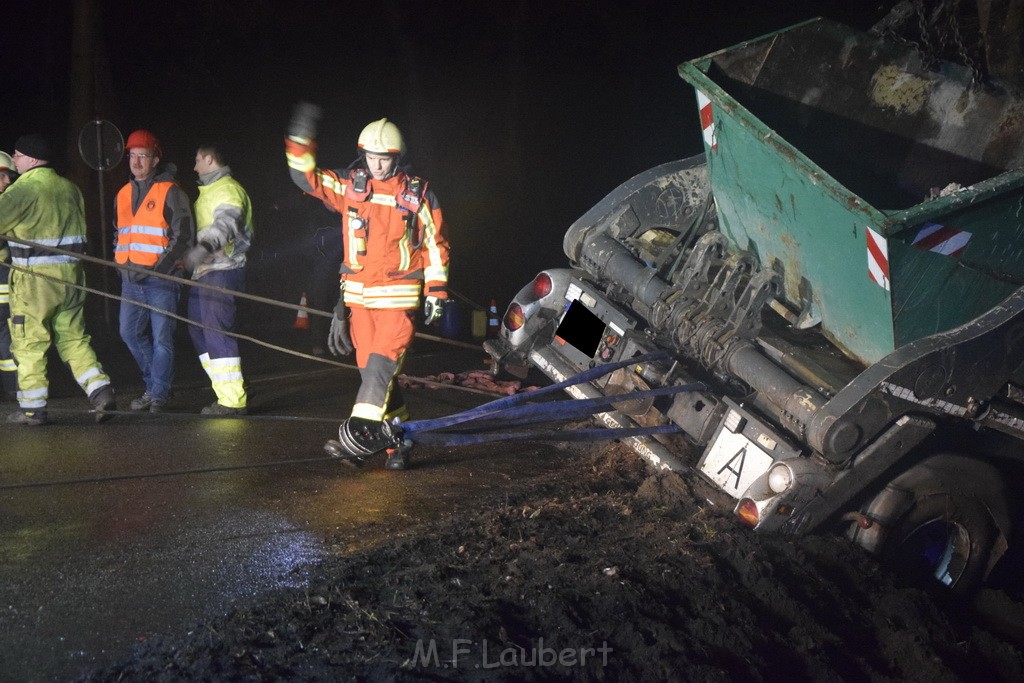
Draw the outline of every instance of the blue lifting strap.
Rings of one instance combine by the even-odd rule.
[[[603,440],[680,431],[678,426],[672,424],[622,429],[540,430],[507,430],[509,426],[519,427],[558,420],[575,419],[591,415],[617,403],[707,389],[702,383],[664,387],[590,399],[573,399],[535,403],[538,399],[577,384],[592,381],[621,367],[669,358],[666,353],[653,353],[589,369],[561,382],[530,392],[509,396],[442,418],[396,423],[395,428],[403,440],[425,445],[466,445],[507,440],[576,441]],[[475,421],[473,426],[455,432],[449,427]]]

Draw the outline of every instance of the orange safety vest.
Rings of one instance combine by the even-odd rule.
[[[174,186],[173,182],[166,181],[154,183],[143,199],[136,213],[132,214],[132,188],[131,183],[126,184],[118,193],[116,201],[117,211],[117,245],[115,251],[115,261],[120,264],[131,263],[147,267],[154,267],[169,245],[169,226],[164,215],[164,210],[168,191]]]

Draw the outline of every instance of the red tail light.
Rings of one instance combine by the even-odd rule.
[[[738,517],[741,523],[751,528],[756,527],[759,522],[759,512],[756,503],[750,499],[743,499],[737,507],[735,513]]]
[[[533,294],[538,299],[545,297],[552,291],[553,286],[552,281],[549,275],[545,273],[540,273],[535,279],[533,283]]]
[[[502,324],[510,331],[515,331],[521,328],[525,324],[525,319],[522,308],[518,303],[511,303],[507,310]]]

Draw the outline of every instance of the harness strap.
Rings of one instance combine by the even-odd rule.
[[[630,437],[679,432],[680,428],[674,424],[660,426],[616,429],[598,428],[594,429],[566,430],[507,431],[476,434],[452,433],[429,433],[417,435],[413,441],[418,444],[437,446],[464,446],[499,441],[550,441],[565,442],[611,440]]]
[[[494,414],[512,406],[532,401],[539,397],[554,393],[574,385],[592,381],[615,370],[632,364],[667,359],[669,355],[660,351],[601,366],[591,368],[561,382],[526,393],[516,394],[498,399],[453,415],[441,418],[413,421],[399,424],[403,430],[412,432],[429,431],[446,427]],[[623,399],[617,397],[616,402]]]
[[[530,425],[589,416],[617,403],[707,389],[706,385],[700,383],[663,387],[589,399],[571,399],[533,403],[539,398],[574,385],[588,382],[628,365],[668,358],[667,354],[658,352],[586,370],[566,380],[532,392],[505,397],[447,417],[394,424],[399,439],[415,443],[437,445],[465,445],[507,440],[587,441],[676,432],[681,429],[675,424],[621,429],[589,429],[561,431],[549,429],[508,431],[505,427]],[[457,431],[437,431],[472,421],[479,423]]]

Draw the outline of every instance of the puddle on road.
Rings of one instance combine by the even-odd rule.
[[[255,467],[251,465],[319,457],[322,440],[335,426],[290,420],[203,420],[181,416],[156,419],[125,417],[98,428],[76,415],[39,431],[0,429],[6,460],[0,464],[0,484],[67,481],[79,482],[0,490],[0,601],[4,626],[0,631],[0,669],[15,679],[68,679],[85,666],[101,665],[122,657],[134,642],[180,629],[227,612],[232,605],[278,588],[302,588],[318,561],[330,553],[350,552],[376,545],[421,523],[496,500],[510,484],[556,469],[564,455],[543,444],[495,444],[470,448],[414,450],[414,468],[405,472],[386,472],[380,455],[358,470],[333,461]]]

